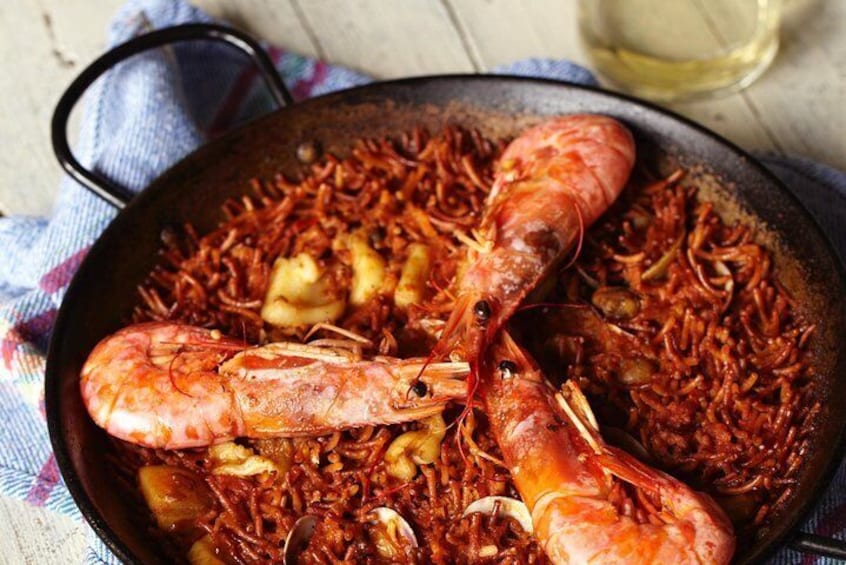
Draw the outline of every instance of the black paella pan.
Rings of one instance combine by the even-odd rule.
[[[250,179],[297,170],[296,148],[304,141],[316,142],[327,151],[344,156],[356,138],[386,136],[422,126],[434,132],[451,123],[479,129],[486,136],[508,136],[548,115],[587,112],[607,114],[624,122],[636,135],[639,161],[650,169],[665,172],[679,165],[689,169],[705,198],[715,201],[722,217],[756,226],[757,236],[771,248],[783,283],[806,307],[806,316],[819,326],[814,341],[819,380],[817,392],[824,408],[795,493],[774,521],[749,546],[737,548],[737,563],[758,562],[786,543],[797,549],[846,558],[846,543],[797,532],[797,526],[821,496],[843,455],[846,421],[846,350],[839,347],[840,336],[846,335],[846,281],[842,267],[821,230],[787,189],[748,154],[702,127],[649,104],[612,93],[562,82],[502,76],[441,76],[377,83],[308,100],[295,106],[267,56],[251,37],[226,27],[211,25],[188,25],[156,31],[123,44],[98,59],[75,80],[60,101],[53,118],[53,142],[57,157],[70,175],[121,210],[92,247],[68,289],[52,335],[46,369],[46,408],[51,441],[61,473],[80,511],[112,550],[126,562],[164,562],[164,555],[131,515],[138,512],[120,495],[106,459],[106,434],[90,420],[79,393],[79,371],[88,353],[100,339],[124,325],[138,299],[135,289],[155,264],[163,227],[191,222],[201,233],[212,229],[222,218],[219,207],[228,199],[248,192]],[[76,101],[95,79],[123,59],[150,48],[190,40],[224,41],[250,54],[258,66],[280,108],[198,149],[158,178],[136,197],[97,173],[84,169],[73,157],[66,138],[67,119]],[[103,288],[103,273],[109,273],[107,293]]]

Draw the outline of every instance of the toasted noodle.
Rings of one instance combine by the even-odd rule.
[[[547,324],[529,340],[546,365],[562,378],[575,378],[584,389],[601,422],[624,427],[645,446],[657,464],[714,496],[729,512],[742,538],[770,518],[775,505],[791,495],[820,407],[814,393],[813,359],[807,343],[813,329],[775,277],[769,252],[753,241],[753,231],[742,225],[726,226],[708,203],[697,202],[695,191],[682,180],[676,184],[657,183],[638,190],[630,190],[589,233],[588,243],[578,263],[579,269],[561,273],[549,302],[590,302],[592,297],[611,288],[628,288],[638,299],[638,307],[623,318],[604,317],[601,310],[565,308],[547,314]],[[665,263],[661,276],[644,276],[661,262]],[[619,260],[640,254],[639,261]]]
[[[527,308],[516,317],[529,330],[534,352],[551,378],[576,377],[602,424],[622,427],[641,441],[660,466],[715,496],[735,519],[741,539],[772,518],[775,503],[790,497],[819,407],[813,398],[811,356],[806,352],[812,329],[776,280],[768,252],[754,243],[748,228],[724,225],[707,204],[699,204],[685,182],[651,184],[636,179],[613,209],[588,231],[576,266],[558,275],[556,289],[543,302],[585,304],[579,308]],[[447,288],[457,268],[463,245],[454,234],[469,233],[478,220],[502,144],[485,140],[477,132],[449,129],[433,137],[417,129],[393,141],[360,140],[346,160],[328,156],[309,168],[301,180],[272,179],[255,182],[256,195],[226,204],[227,221],[215,231],[200,238],[190,226],[166,234],[161,260],[141,289],[133,321],[170,319],[210,327],[251,343],[306,337],[309,328],[279,329],[264,323],[260,314],[274,260],[306,252],[318,260],[340,293],[351,285],[352,265],[349,250],[334,241],[353,232],[367,234],[367,243],[386,260],[386,284],[363,305],[350,308],[332,325],[372,341],[377,352],[403,357],[428,354],[437,336],[426,330],[447,317],[453,305]],[[470,450],[453,423],[462,409],[458,405],[444,413],[447,429],[438,460],[419,469],[408,484],[385,473],[384,453],[395,438],[420,424],[370,427],[324,437],[241,442],[288,471],[243,477],[210,473],[207,449],[165,453],[114,441],[115,459],[129,493],[137,498],[135,474],[140,465],[165,463],[190,468],[204,477],[216,500],[215,510],[197,520],[216,547],[233,561],[281,561],[285,537],[299,516],[315,513],[321,520],[301,563],[364,561],[378,555],[368,514],[376,507],[394,508],[414,529],[420,546],[395,554],[396,561],[446,563],[471,561],[487,555],[496,562],[543,563],[547,560],[534,540],[514,520],[473,513],[462,519],[463,510],[475,500],[492,495],[519,497],[506,470],[495,462],[501,455],[479,411]],[[421,304],[395,308],[392,296],[412,242],[425,243],[432,254],[432,267]],[[634,316],[607,318],[590,303],[595,285],[629,288],[637,297],[636,307],[615,311]],[[626,493],[610,493],[647,520],[649,500],[636,501]],[[171,536],[168,552],[183,560],[191,543]],[[332,327],[315,332],[314,339],[339,339]]]

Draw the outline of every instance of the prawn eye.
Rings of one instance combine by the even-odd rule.
[[[428,388],[425,382],[421,380],[416,380],[412,386],[412,390],[417,396],[422,398],[427,394]]]
[[[491,308],[488,302],[484,300],[479,300],[481,301],[476,302],[473,308],[475,317],[479,323],[483,323],[487,322],[491,315]]]
[[[509,379],[513,377],[517,372],[517,368],[516,364],[512,361],[506,359],[501,361],[498,366],[498,370],[499,370],[503,379]]]

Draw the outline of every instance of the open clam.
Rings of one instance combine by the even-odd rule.
[[[529,533],[533,533],[533,525],[531,515],[526,505],[521,501],[513,498],[500,496],[488,496],[472,502],[464,511],[462,518],[473,513],[481,513],[487,515],[506,516],[512,518],[519,523],[524,530]]]
[[[283,558],[284,565],[296,565],[300,554],[308,545],[315,531],[317,524],[317,517],[312,515],[305,515],[297,520],[287,537],[284,549]]]
[[[378,551],[381,556],[387,559],[396,559],[400,548],[404,545],[416,548],[418,544],[415,533],[409,523],[396,511],[387,507],[378,507],[371,512],[372,522],[375,527],[372,535]]]

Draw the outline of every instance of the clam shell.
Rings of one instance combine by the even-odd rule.
[[[374,517],[374,522],[379,522],[387,526],[391,523],[395,523],[397,534],[407,541],[413,547],[418,547],[416,536],[411,526],[399,513],[392,509],[387,507],[377,507],[370,512]]]
[[[462,516],[463,517],[473,513],[480,513],[488,515],[492,515],[496,512],[498,516],[505,516],[510,517],[517,521],[524,530],[529,533],[533,533],[533,525],[531,515],[526,505],[521,501],[513,498],[500,496],[488,496],[475,501],[466,507]]]
[[[317,525],[317,517],[312,515],[305,515],[297,520],[287,536],[283,554],[283,561],[284,565],[296,565],[299,555],[308,545],[310,540],[313,535]]]

